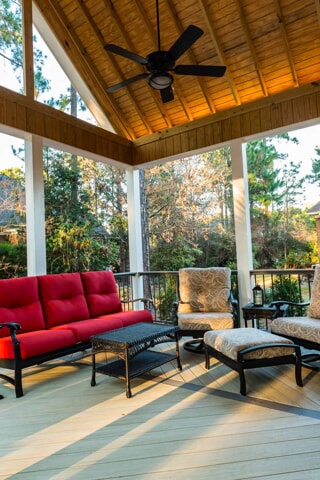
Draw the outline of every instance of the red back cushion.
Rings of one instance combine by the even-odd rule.
[[[81,273],[81,276],[88,305],[91,317],[94,317],[106,314],[121,312],[122,308],[114,276],[111,271],[96,271],[92,272],[85,272]]]
[[[24,278],[1,279],[0,282],[0,323],[11,322],[19,323],[22,328],[17,333],[23,333],[38,330],[43,330],[45,326],[43,315],[38,293],[38,282],[37,277],[22,277]],[[0,338],[9,335],[9,328],[0,328]]]
[[[80,273],[66,273],[64,274],[51,274],[38,277],[39,283],[40,298],[42,303],[45,321],[48,328],[72,322],[89,318],[89,313],[83,290]]]

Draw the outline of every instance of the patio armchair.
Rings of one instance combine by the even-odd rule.
[[[304,349],[302,356],[302,365],[315,370],[319,370],[320,366],[315,364],[320,358],[320,345],[320,266],[317,266],[315,269],[310,302],[297,303],[289,301],[281,300],[275,301],[270,304],[276,307],[276,311],[273,317],[271,328],[271,332],[293,340],[295,344],[301,345]],[[280,308],[283,305],[289,305],[295,308],[308,307],[307,316],[301,316],[283,317]]]
[[[233,297],[231,289],[231,269],[224,267],[212,267],[208,268],[184,268],[179,270],[178,285],[178,301],[173,303],[173,311],[175,323],[180,327],[180,337],[190,336],[194,339],[185,342],[183,347],[187,350],[200,353],[204,353],[203,342],[203,336],[206,331],[214,330],[229,329],[238,327],[238,303]]]

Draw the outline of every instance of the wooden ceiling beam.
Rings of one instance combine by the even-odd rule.
[[[209,10],[207,0],[198,0],[198,3],[203,15],[207,25],[208,32],[210,36],[219,59],[222,65],[227,65],[227,61],[217,35],[214,29],[212,21],[210,18]],[[237,105],[241,105],[241,100],[239,95],[234,81],[231,74],[227,68],[225,75],[227,81],[231,90],[233,97]]]
[[[24,89],[26,96],[27,96],[33,99],[35,95],[34,78],[33,55],[33,35],[32,26],[33,22],[32,17],[32,0],[22,0],[23,30],[23,40],[24,46],[23,50],[24,60],[24,66],[23,70],[24,76]]]
[[[256,52],[247,23],[245,17],[243,13],[243,9],[240,3],[240,0],[234,0],[237,8],[243,32],[246,38],[247,43],[249,47],[252,58],[257,75],[259,82],[260,86],[264,96],[268,96],[268,92],[261,68],[260,69],[259,63]]]
[[[319,26],[320,28],[320,0],[314,0],[317,14]]]
[[[295,66],[288,39],[282,13],[281,8],[279,1],[280,0],[274,0],[274,3],[279,22],[280,29],[286,52],[294,85],[295,87],[299,86],[299,84],[296,72]],[[319,4],[319,0],[318,0],[318,4]]]
[[[115,102],[107,96],[105,89],[102,86],[104,83],[99,73],[88,57],[81,44],[74,35],[70,25],[60,8],[57,0],[34,0],[45,19],[66,53],[70,60],[75,66],[80,75],[85,79],[88,86],[94,94],[97,101],[117,133],[123,134],[129,139],[135,139],[136,137],[132,129],[127,125],[125,120],[119,111]]]

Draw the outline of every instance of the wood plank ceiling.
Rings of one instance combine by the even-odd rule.
[[[111,93],[107,93],[106,88],[131,77],[146,72],[145,67],[124,57],[105,51],[104,44],[113,43],[144,57],[157,49],[156,0],[34,0],[44,17],[111,122],[118,134],[133,140],[220,112],[230,110],[257,100],[309,84],[317,84],[320,80],[320,5],[318,0],[159,0],[161,49],[168,50],[189,24],[194,24],[205,32],[178,60],[176,64],[223,65],[227,67],[226,74],[220,78],[186,76],[173,74],[174,101],[162,103],[159,91],[152,89],[145,78]]]

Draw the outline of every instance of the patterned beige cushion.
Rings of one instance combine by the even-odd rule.
[[[178,324],[181,330],[203,330],[226,329],[233,328],[233,318],[231,313],[217,312],[207,312],[203,313],[196,312],[192,313],[178,313]]]
[[[316,266],[315,269],[313,283],[311,295],[311,298],[309,310],[309,316],[313,318],[317,318],[320,319],[320,266]]]
[[[179,313],[202,312],[231,312],[232,310],[229,300],[231,285],[231,270],[228,268],[213,267],[209,268],[190,268],[180,269],[179,274],[180,294]]]
[[[289,317],[285,318],[278,318],[273,321],[271,326],[272,332],[281,335],[287,335],[295,338],[299,338],[310,341],[320,344],[320,320],[315,318],[305,317]]]
[[[209,331],[204,334],[204,343],[210,346],[221,353],[234,360],[237,360],[238,352],[246,348],[272,343],[293,344],[291,340],[254,328],[238,328],[238,329],[214,331]],[[294,349],[283,347],[275,347],[273,348],[262,348],[254,352],[250,352],[243,357],[246,359],[256,359],[280,357],[282,356],[291,355],[294,351]]]

